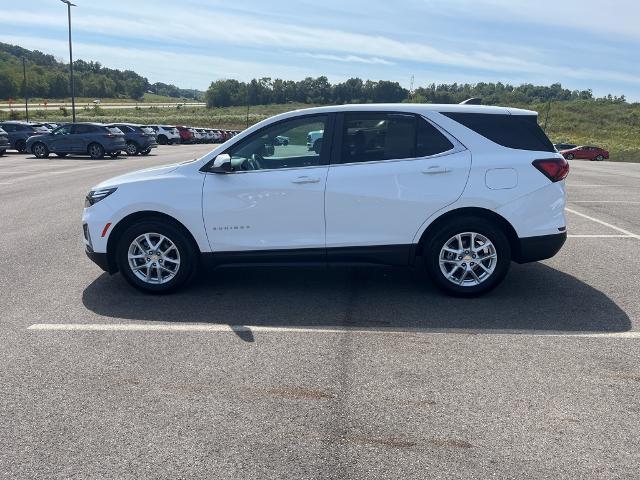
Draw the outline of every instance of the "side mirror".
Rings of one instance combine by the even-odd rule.
[[[232,172],[231,159],[230,155],[226,154],[219,154],[214,160],[213,164],[210,171],[214,173],[228,173]]]

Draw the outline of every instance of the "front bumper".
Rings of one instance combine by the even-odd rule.
[[[112,268],[110,267],[107,254],[105,253],[99,253],[92,250],[87,246],[85,250],[87,257],[97,265],[104,271],[110,273],[114,273]]]
[[[518,263],[524,263],[533,262],[550,258],[557,254],[564,244],[567,237],[566,230],[560,233],[548,235],[520,238],[515,252],[513,252],[513,260]]]

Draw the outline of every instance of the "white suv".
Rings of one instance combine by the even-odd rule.
[[[197,160],[135,172],[108,180],[94,187],[88,195],[83,216],[84,236],[88,256],[108,273],[119,271],[133,286],[154,293],[173,291],[192,279],[202,259],[213,265],[233,263],[255,264],[303,262],[380,264],[416,267],[425,271],[437,286],[450,293],[463,296],[478,295],[496,286],[505,276],[512,260],[520,263],[546,259],[557,253],[566,239],[564,180],[569,166],[538,126],[536,112],[509,108],[460,105],[376,104],[324,107],[288,112],[258,123]],[[318,152],[308,150],[308,133],[322,131],[323,142]],[[278,135],[290,138],[286,146],[273,141]]]
[[[163,145],[176,143],[180,143],[180,134],[178,130],[175,126],[157,125],[146,125],[145,127],[153,130],[157,140],[158,144]]]

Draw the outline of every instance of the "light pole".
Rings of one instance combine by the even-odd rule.
[[[25,104],[26,121],[29,122],[28,100],[28,91],[26,71],[26,61],[25,57],[22,58],[23,68],[23,85]]]
[[[68,11],[68,31],[69,45],[70,67],[70,90],[72,102],[72,120],[75,124],[76,121],[75,104],[75,88],[74,84],[73,61],[72,48],[71,25],[71,6],[77,6],[69,1],[71,0],[60,0],[67,5]]]

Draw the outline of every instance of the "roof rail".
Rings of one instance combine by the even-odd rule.
[[[482,104],[482,100],[481,98],[474,97],[470,98],[459,103],[462,105],[480,105]]]

